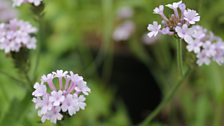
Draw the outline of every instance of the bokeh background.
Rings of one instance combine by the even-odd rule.
[[[156,108],[161,101],[163,97],[167,95],[172,86],[176,84],[180,78],[176,61],[176,52],[175,39],[169,36],[160,36],[153,39],[149,39],[144,36],[147,32],[147,25],[155,20],[160,21],[159,15],[153,15],[153,9],[161,4],[164,5],[175,1],[171,0],[43,0],[45,4],[43,14],[40,21],[33,13],[32,6],[27,5],[17,8],[19,18],[31,22],[34,26],[39,27],[38,40],[38,49],[31,51],[30,60],[31,68],[28,76],[38,81],[42,75],[58,69],[71,70],[83,76],[91,89],[91,93],[87,98],[87,105],[86,110],[78,112],[76,115],[65,119],[61,125],[68,126],[130,126],[139,124]],[[210,66],[196,66],[190,76],[178,90],[170,102],[166,105],[149,126],[224,126],[223,116],[224,114],[224,69],[213,62]],[[54,126],[49,122],[41,123],[33,104],[31,93],[26,90],[15,78],[21,78],[10,57],[1,52],[0,59],[0,126]],[[201,17],[200,25],[212,31],[217,35],[224,38],[224,0],[183,0],[189,8],[197,10]],[[190,59],[184,58],[184,65],[196,63]],[[34,65],[39,64],[36,71]],[[185,50],[185,56],[190,54]]]

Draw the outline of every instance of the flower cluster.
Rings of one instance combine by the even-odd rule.
[[[8,22],[8,23],[1,23],[0,26],[0,48],[2,51],[3,49],[5,53],[13,52],[17,52],[21,49],[19,48],[25,47],[29,49],[35,49],[36,47],[36,38],[31,35],[37,32],[37,29],[30,24],[30,23],[15,19],[13,19]]]
[[[186,31],[187,32],[189,33],[189,39],[186,40],[187,46],[186,46],[188,51],[190,52],[194,52],[196,54],[197,60],[197,64],[201,66],[201,65],[206,64],[206,65],[210,64],[211,60],[215,61],[216,62],[221,65],[222,64],[224,63],[224,44],[223,40],[219,37],[215,36],[213,33],[202,27],[198,25],[194,25],[196,26],[193,26]],[[180,38],[180,35],[179,36]]]
[[[194,24],[200,20],[200,16],[198,14],[195,10],[187,9],[185,4],[181,1],[179,2],[175,2],[171,4],[166,5],[167,7],[172,9],[174,13],[169,17],[169,18],[165,16],[164,11],[164,7],[165,6],[161,5],[160,6],[155,8],[154,11],[155,14],[159,14],[162,18],[162,23],[164,27],[162,27],[162,25],[155,21],[151,24],[148,25],[148,30],[151,31],[147,34],[151,39],[159,34],[168,35],[175,35],[182,39],[186,42],[187,46],[186,47],[189,52],[193,52],[196,54],[197,60],[197,64],[200,66],[204,64],[208,65],[211,61],[212,60],[216,61],[219,65],[220,64],[224,63],[224,45],[222,39],[216,36],[211,32],[210,32],[206,29],[198,25]]]
[[[5,0],[0,0],[0,4],[1,2],[0,7],[0,22],[10,21],[9,20],[11,19],[16,18],[17,13],[15,9],[11,6],[10,2],[9,2]]]
[[[41,83],[37,83],[34,85],[35,91],[31,94],[34,96],[33,101],[35,104],[36,109],[38,110],[38,114],[41,118],[41,121],[44,122],[49,119],[52,123],[57,123],[57,120],[61,120],[63,117],[62,113],[68,114],[71,116],[75,114],[81,109],[84,110],[86,105],[85,100],[85,95],[89,94],[90,90],[81,76],[70,71],[70,72],[59,70],[55,71],[57,72],[53,72],[47,75],[43,75],[41,79]],[[49,88],[46,87],[48,86]]]
[[[115,40],[117,42],[123,41],[127,41],[131,36],[134,33],[135,29],[135,23],[130,19],[133,17],[134,11],[131,7],[126,6],[121,8],[120,8],[117,13],[118,24],[119,24],[114,30],[112,36],[113,40]]]
[[[124,41],[128,40],[133,33],[135,29],[135,24],[131,21],[125,21],[125,22],[116,28],[113,34],[113,39],[118,42],[120,41]]]
[[[36,6],[39,6],[41,4],[42,0],[13,0],[13,6],[20,6],[25,3],[30,3]]]
[[[163,5],[159,5],[161,6],[155,8],[154,11],[155,14],[159,14],[162,18],[162,24],[164,25],[163,29],[161,24],[158,24],[158,22],[154,21],[153,24],[149,24],[148,27],[149,32],[148,35],[150,37],[156,36],[158,33],[166,35],[173,35],[176,33],[180,32],[179,26],[180,27],[188,28],[190,25],[194,24],[200,20],[200,16],[198,14],[195,10],[187,9],[186,10],[186,5],[181,1],[179,2],[175,2],[172,4],[165,5],[167,6],[167,7],[172,9],[174,12],[169,18],[165,16],[164,11],[164,7]],[[185,35],[185,33],[183,30],[183,34]]]

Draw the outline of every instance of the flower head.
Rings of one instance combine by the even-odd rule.
[[[113,37],[114,40],[118,42],[119,41],[125,41],[129,39],[134,32],[135,30],[135,24],[131,21],[126,21],[123,23],[115,29],[115,30],[112,37]]]
[[[11,5],[9,1],[5,0],[0,0],[0,4],[1,2],[0,7],[0,22],[5,22],[10,20],[16,18],[17,14],[17,12]]]
[[[10,19],[9,23],[1,23],[0,26],[1,33],[0,34],[0,49],[4,50],[5,53],[13,52],[17,52],[23,47],[30,49],[35,49],[36,47],[36,39],[31,35],[37,32],[37,29],[30,24],[30,23],[15,19],[11,20]]]
[[[161,6],[155,8],[153,11],[155,14],[159,14],[162,18],[162,25],[158,24],[157,20],[152,23],[154,24],[149,24],[148,26],[148,30],[150,31],[148,35],[150,37],[154,37],[159,33],[163,34],[164,35],[173,35],[178,34],[179,37],[183,39],[190,39],[188,34],[189,34],[188,30],[191,24],[194,24],[200,20],[200,17],[196,11],[189,9],[186,10],[186,5],[180,1],[179,2],[175,2],[171,4],[165,5],[169,8],[173,9],[174,13],[169,17],[167,18],[164,13],[164,7],[163,5],[159,5]],[[164,27],[161,26],[163,25]],[[179,13],[180,12],[182,13]],[[160,30],[161,29],[163,30]]]
[[[86,105],[85,100],[85,96],[89,94],[90,90],[86,83],[81,76],[72,72],[63,71],[61,70],[56,70],[58,71],[54,72],[48,74],[41,77],[41,82],[34,85],[35,91],[31,94],[34,96],[33,101],[34,102],[36,107],[34,107],[38,110],[38,114],[41,118],[41,121],[44,122],[49,119],[52,123],[55,123],[63,118],[63,114],[61,113],[67,113],[71,116],[75,114],[81,109],[84,110]],[[57,84],[53,82],[57,81]]]
[[[20,6],[25,3],[30,3],[36,6],[39,6],[41,4],[42,0],[13,0],[13,6]]]
[[[149,37],[157,36],[158,32],[159,33],[161,27],[162,26],[157,23],[159,22],[154,21],[153,24],[149,24],[147,28],[150,32],[148,34]]]
[[[197,64],[200,66],[204,64],[208,65],[211,61],[215,61],[219,64],[223,64],[224,62],[224,44],[223,40],[219,37],[216,36],[211,32],[201,26],[197,25],[194,24],[199,21],[200,21],[200,17],[198,13],[194,10],[188,9],[185,4],[180,1],[179,2],[175,2],[171,4],[166,5],[166,6],[174,11],[174,13],[168,18],[164,15],[163,10],[164,12],[164,7],[165,6],[161,5],[160,6],[155,8],[153,11],[155,14],[159,14],[162,18],[162,25],[158,24],[158,22],[154,20],[153,24],[149,24],[148,27],[149,32],[148,35],[149,38],[152,38],[158,35],[158,33],[165,35],[174,35],[180,39],[184,40],[186,43],[186,47],[189,52],[191,52],[195,53],[197,60]]]

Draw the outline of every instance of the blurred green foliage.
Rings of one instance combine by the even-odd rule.
[[[119,99],[116,111],[110,110],[114,100],[114,95],[115,89],[111,88],[106,85],[108,79],[112,68],[113,55],[116,49],[116,43],[112,40],[111,36],[115,26],[116,13],[119,8],[126,6],[133,8],[135,13],[132,19],[136,24],[136,32],[125,44],[134,56],[144,63],[152,73],[164,95],[170,90],[170,86],[176,83],[179,78],[175,57],[170,50],[175,50],[175,45],[172,38],[168,37],[161,37],[159,41],[153,45],[149,46],[144,45],[141,41],[141,37],[146,31],[147,24],[160,18],[156,15],[153,15],[152,10],[159,5],[173,2],[173,0],[44,0],[45,5],[44,16],[39,20],[33,15],[29,5],[25,5],[19,9],[21,18],[32,22],[35,26],[39,27],[40,32],[37,37],[39,38],[38,47],[35,51],[31,51],[30,61],[32,66],[28,76],[35,78],[33,80],[39,80],[41,75],[58,69],[71,70],[78,73],[84,77],[92,91],[87,100],[87,107],[85,111],[81,111],[71,118],[66,118],[61,125],[70,126],[128,126],[133,125],[130,120],[126,107]],[[164,108],[158,117],[163,117],[166,119],[157,120],[149,126],[220,126],[224,125],[223,119],[224,85],[224,68],[215,64],[211,64],[210,66],[196,67],[193,73],[185,84],[179,90],[171,102]],[[2,52],[0,55],[0,117],[1,122],[0,126],[49,126],[54,125],[48,122],[42,125],[33,104],[31,101],[31,93],[21,86],[19,71],[15,68],[11,59]],[[211,30],[216,34],[224,38],[224,13],[223,8],[224,4],[224,0],[183,0],[189,8],[197,9],[201,17],[200,25],[201,25]],[[99,63],[103,63],[103,78],[100,78],[96,70]],[[97,50],[97,57],[94,57],[91,53],[92,49]],[[186,64],[191,61],[185,61]],[[35,68],[37,62],[39,65]]]

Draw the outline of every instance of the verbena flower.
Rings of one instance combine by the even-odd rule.
[[[20,6],[25,3],[30,3],[36,6],[39,6],[41,4],[42,0],[13,0],[13,6]]]
[[[0,22],[5,22],[10,20],[11,19],[12,19],[16,18],[17,14],[17,11],[11,6],[10,2],[9,2],[6,0],[0,0]]]
[[[189,52],[194,52],[197,58],[197,64],[200,66],[204,64],[209,65],[212,60],[218,63],[219,64],[223,64],[224,62],[224,43],[222,39],[216,36],[211,32],[201,26],[197,25],[194,24],[199,21],[200,21],[200,17],[198,13],[194,10],[188,9],[185,4],[181,1],[179,2],[175,2],[171,4],[166,5],[168,8],[172,9],[174,13],[169,17],[166,17],[164,13],[164,5],[159,5],[161,6],[154,8],[154,13],[160,15],[162,19],[162,24],[158,24],[158,22],[154,21],[153,24],[149,24],[147,29],[149,30],[148,37],[151,38],[157,36],[158,34],[169,35],[174,35],[182,39],[186,42],[186,47]]]
[[[17,52],[23,47],[30,49],[35,49],[36,47],[36,38],[31,35],[35,34],[37,31],[38,30],[29,23],[21,20],[13,19],[6,23],[1,23],[0,26],[0,48],[2,51],[3,49],[5,53],[13,52]]]
[[[55,123],[63,118],[63,113],[71,116],[75,114],[82,109],[83,110],[85,109],[86,105],[85,100],[85,96],[89,95],[90,91],[90,89],[86,84],[86,83],[81,76],[70,71],[70,72],[65,71],[61,70],[56,70],[58,71],[54,72],[48,74],[41,77],[41,82],[39,83],[40,82],[35,83],[34,87],[35,91],[31,94],[34,96],[33,101],[35,103],[35,107],[38,111],[38,115],[41,117],[41,121],[44,122],[49,119],[52,123]]]
[[[135,30],[135,24],[131,21],[125,21],[125,22],[116,28],[114,32],[112,37],[113,37],[114,40],[118,42],[119,41],[125,41],[129,39],[134,32]]]

